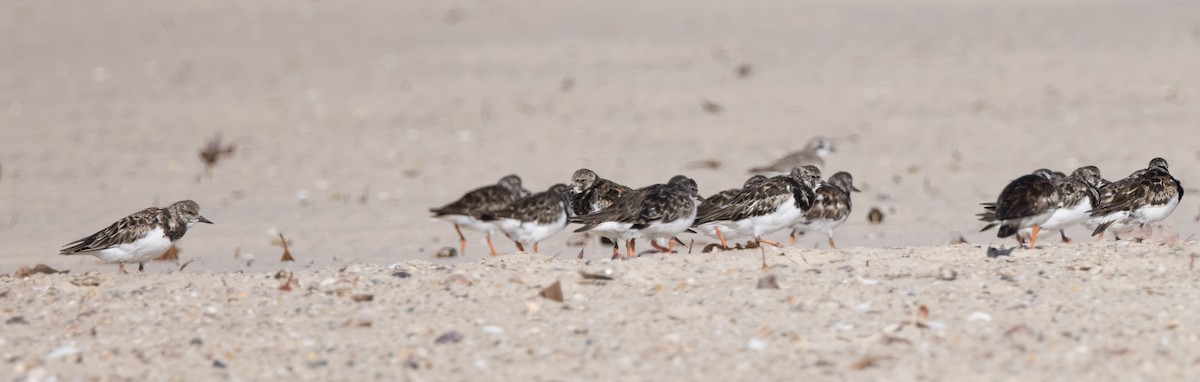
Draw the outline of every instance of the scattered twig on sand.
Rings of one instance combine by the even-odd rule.
[[[280,260],[282,262],[294,262],[295,260],[289,250],[289,241],[279,232],[277,234],[279,238],[278,240],[274,240],[272,244],[280,246],[284,249]]]
[[[723,107],[716,103],[710,100],[706,99],[702,103],[702,109],[706,112],[710,114],[719,114],[723,109]]]
[[[22,278],[37,274],[64,274],[70,271],[62,271],[56,270],[44,264],[37,264],[32,267],[21,267],[11,275],[14,278]]]
[[[179,267],[178,272],[181,272],[189,265],[195,260],[193,259],[194,260],[190,260],[184,263]]]

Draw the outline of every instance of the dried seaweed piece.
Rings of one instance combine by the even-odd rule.
[[[923,321],[928,319],[929,314],[929,310],[927,306],[923,304],[919,305],[917,313],[917,319]]]
[[[545,288],[540,291],[539,295],[544,298],[561,303],[564,301],[563,294],[560,281],[556,281],[556,282]]]
[[[722,161],[715,159],[706,159],[704,160],[699,160],[690,162],[685,165],[685,169],[705,169],[716,170],[722,167]]]
[[[287,279],[280,285],[279,289],[280,291],[289,292],[295,288],[299,287],[298,279],[294,278],[294,272],[287,272]]]
[[[369,294],[356,294],[351,296],[351,300],[355,301],[356,302],[368,302],[373,301],[374,297],[373,295]]]
[[[151,261],[176,261],[180,259],[178,255],[181,251],[173,244],[168,250],[158,257],[157,257]]]
[[[279,238],[277,241],[273,241],[273,244],[276,245],[282,246],[283,250],[280,261],[283,262],[293,262],[295,261],[289,250],[289,242],[281,233],[277,233]]]
[[[873,225],[878,225],[882,223],[884,219],[884,214],[879,208],[873,207],[869,212],[867,218],[869,222]]]
[[[205,166],[205,176],[210,179],[212,175],[212,169],[220,159],[232,155],[235,149],[233,144],[222,145],[221,139],[221,135],[217,134],[213,138],[209,139],[203,148],[199,152],[200,157]]]
[[[880,361],[893,358],[889,356],[864,356],[850,366],[850,370],[861,370],[872,367],[877,366]]]

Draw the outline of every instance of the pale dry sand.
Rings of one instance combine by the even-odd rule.
[[[396,375],[501,379],[508,374],[546,379],[694,376],[729,380],[759,373],[777,380],[807,375],[908,379],[963,377],[1069,379],[1090,375],[1118,379],[1187,379],[1195,354],[1189,317],[1197,291],[1189,256],[1195,253],[1200,116],[1200,1],[832,1],[466,1],[56,2],[13,0],[0,8],[0,274],[41,262],[71,274],[4,281],[3,314],[29,322],[4,326],[4,377],[42,370],[69,375],[108,375],[263,376],[277,372],[305,377]],[[487,258],[481,234],[470,233],[466,256],[434,260],[437,249],[458,244],[450,224],[430,219],[427,210],[514,172],[539,191],[584,166],[632,187],[664,181],[678,172],[692,175],[706,194],[741,184],[750,169],[800,147],[815,134],[838,140],[827,170],[852,172],[861,189],[852,218],[837,233],[844,252],[804,251],[809,265],[775,258],[781,291],[759,291],[754,254],[659,257],[612,264],[622,276],[605,286],[580,285],[565,232],[542,243],[543,255]],[[979,229],[973,214],[1013,178],[1042,166],[1063,170],[1094,163],[1111,179],[1141,168],[1154,156],[1166,157],[1190,194],[1147,244],[1091,242],[1082,228],[1067,231],[1081,246],[1060,247],[1053,232],[1043,236],[1044,249],[988,261],[980,247],[946,245],[960,236],[974,244],[1012,246]],[[88,256],[60,257],[58,248],[138,209],[193,198],[216,224],[195,227],[180,244],[186,272],[174,263],[149,263],[149,275],[122,276]],[[320,292],[320,282],[351,262],[363,268],[357,289],[378,299],[360,304]],[[218,132],[237,149],[206,181],[196,150]],[[536,286],[562,278],[570,311],[536,298]],[[266,274],[298,267],[302,291],[280,294]],[[919,303],[930,308],[931,329],[887,328],[912,316]],[[400,281],[378,267],[404,261],[431,261]],[[287,234],[298,264],[279,264],[274,232]],[[960,272],[956,281],[884,276],[933,272],[944,265]],[[431,340],[446,330],[459,330],[462,343],[434,346]],[[94,269],[102,284],[79,288],[68,281]],[[453,272],[478,280],[469,288],[443,286]],[[871,227],[864,219],[871,206],[885,210],[885,224]],[[871,369],[850,370],[863,356],[888,356]],[[46,362],[47,353],[71,345],[82,352]],[[587,256],[603,265],[607,250],[592,245]],[[825,248],[824,238],[808,236],[802,248]],[[343,326],[362,313],[371,328]],[[716,159],[719,169],[694,168],[690,163]],[[736,75],[740,65],[752,66],[748,78]],[[409,358],[421,368],[403,371]],[[504,333],[481,333],[490,324]]]
[[[1200,310],[1196,257],[1200,255],[1198,243],[1165,245],[1126,243],[1059,245],[989,257],[987,248],[969,245],[883,249],[768,251],[769,271],[760,270],[758,250],[719,254],[653,255],[625,261],[575,261],[532,255],[513,255],[448,266],[413,260],[387,266],[351,264],[342,268],[296,269],[292,291],[282,291],[274,272],[156,272],[131,276],[108,274],[34,276],[26,279],[0,278],[0,299],[7,322],[0,340],[1,374],[33,380],[216,380],[721,380],[876,379],[897,380],[1195,380],[1200,359],[1200,329],[1193,322]],[[540,289],[560,281],[564,303],[539,297]],[[757,289],[761,277],[774,275],[780,289]],[[611,275],[612,281],[585,280],[579,272]],[[370,294],[371,301],[353,300]]]

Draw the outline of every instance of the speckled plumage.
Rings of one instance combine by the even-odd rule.
[[[465,194],[459,199],[444,206],[430,209],[434,217],[443,219],[452,222],[460,238],[460,251],[465,252],[466,241],[459,227],[465,227],[476,231],[485,232],[491,255],[497,255],[490,241],[490,233],[497,228],[494,224],[477,219],[478,215],[500,209],[521,198],[529,196],[530,192],[522,187],[521,180],[517,175],[509,175],[504,177],[496,184],[475,189]]]
[[[91,254],[107,262],[117,262],[124,273],[124,263],[139,262],[139,271],[144,270],[144,263],[161,255],[169,249],[172,243],[182,238],[189,228],[197,222],[213,223],[199,214],[198,204],[190,200],[184,200],[172,204],[164,208],[153,207],[144,209],[123,218],[102,230],[93,234],[70,243],[60,250],[60,255]]]
[[[1092,210],[1091,216],[1098,218],[1096,227],[1093,231],[1093,235],[1101,234],[1115,224],[1122,224],[1132,228],[1140,227],[1146,224],[1162,220],[1171,214],[1183,197],[1184,191],[1180,182],[1169,173],[1166,159],[1154,158],[1145,170],[1139,170],[1125,179],[1105,186],[1102,191],[1099,206]]]

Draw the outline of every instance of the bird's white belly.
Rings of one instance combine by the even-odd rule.
[[[1162,220],[1169,216],[1178,205],[1180,201],[1180,198],[1172,198],[1167,204],[1156,206],[1147,206],[1139,208],[1135,211],[1134,215],[1142,223],[1150,223]]]
[[[143,262],[149,261],[163,254],[171,247],[172,243],[165,235],[163,229],[157,228],[148,233],[146,236],[134,242],[119,245],[96,252],[95,256],[105,262],[120,262],[124,263]]]
[[[639,237],[639,232],[632,229],[632,223],[608,222],[604,222],[598,224],[590,230],[600,236],[615,240],[627,240]]]
[[[566,217],[564,213],[558,220],[549,224],[542,224],[535,222],[524,222],[513,219],[502,219],[500,224],[501,228],[509,238],[515,241],[523,243],[533,243],[538,242],[546,238],[563,229],[566,225]]]
[[[769,214],[745,219],[738,222],[738,230],[742,232],[751,232],[751,235],[757,238],[780,230],[791,226],[799,222],[803,217],[803,211],[795,206],[794,202],[794,198],[790,198],[779,206],[777,210]]]
[[[848,216],[837,220],[821,219],[817,219],[809,221],[803,224],[794,225],[793,227],[800,231],[807,232],[821,232],[829,234],[837,227],[839,226],[847,220]]]
[[[691,227],[695,220],[695,215],[694,213],[689,216],[669,222],[660,222],[651,224],[643,229],[642,233],[645,237],[653,239],[669,239]]]
[[[709,236],[715,238],[717,237],[717,229],[719,229],[722,237],[726,239],[744,237],[748,235],[737,229],[736,224],[728,221],[717,221],[703,224],[695,227],[696,230],[701,233]]]
[[[1084,222],[1091,216],[1089,212],[1092,208],[1090,201],[1085,198],[1076,205],[1070,208],[1066,208],[1056,209],[1047,221],[1041,225],[1041,229],[1056,230],[1065,229]]]
[[[480,232],[489,232],[493,231],[497,228],[496,225],[491,222],[484,222],[470,216],[453,214],[451,215],[447,215],[439,216],[438,218],[445,220],[464,228]]]

